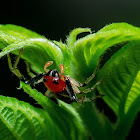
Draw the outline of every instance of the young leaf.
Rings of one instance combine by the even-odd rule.
[[[140,41],[134,41],[129,43],[122,48],[115,54],[112,57],[103,67],[100,71],[98,76],[104,78],[103,82],[99,85],[98,90],[106,96],[103,97],[106,102],[113,110],[119,118],[117,127],[116,128],[116,135],[119,135],[122,139],[126,136],[135,117],[140,108],[138,99],[140,99],[140,91],[139,93],[140,84],[139,79],[140,75],[139,70],[140,72],[140,45]],[[135,113],[132,113],[132,107],[133,108],[133,112]]]
[[[37,37],[41,38],[45,38],[44,37],[38,34],[23,27],[15,25],[9,24],[5,25],[0,25],[0,47],[1,49],[4,48],[13,43],[23,41],[21,40],[27,39],[32,37],[33,38],[37,38]]]
[[[56,126],[53,121],[46,112],[40,109],[32,107],[32,106],[24,102],[20,101],[16,100],[18,99],[8,97],[0,96],[0,122],[1,126],[0,128],[1,132],[0,139],[5,140],[9,139],[10,140],[16,140],[14,139],[23,140],[28,140],[35,139],[33,140],[44,139],[54,139],[58,138],[63,139],[63,136],[59,129]]]
[[[107,62],[99,73],[100,76],[98,77],[102,77],[104,80],[105,81],[101,83],[102,88],[98,88],[101,93],[106,95],[104,98],[106,101],[115,112],[118,116],[119,115],[126,113],[130,105],[133,101],[135,99],[134,96],[137,96],[137,92],[133,92],[135,87],[135,84],[132,84],[137,81],[137,75],[139,71],[139,65],[140,59],[139,55],[138,55],[140,51],[139,46],[139,41],[131,42],[130,43],[126,45],[115,54],[113,55],[111,59]],[[128,99],[127,104],[127,105],[125,108],[126,100],[127,99]],[[134,95],[132,99],[132,95],[132,91]],[[134,86],[134,88],[131,87]],[[127,93],[131,92],[130,93],[130,94]],[[130,99],[131,97],[131,101]]]
[[[56,125],[62,133],[66,140],[67,139],[72,139],[83,140],[87,139],[87,136],[85,128],[84,128],[80,118],[74,114],[74,112],[69,111],[69,108],[66,108],[64,109],[60,107],[48,98],[41,93],[40,93],[36,90],[31,88],[30,86],[25,84],[22,81],[21,84],[23,87],[24,91],[34,98],[45,110]]]
[[[53,60],[55,65],[59,66],[59,64],[63,62],[63,56],[62,52],[59,47],[58,47],[50,41],[46,39],[39,38],[31,39],[33,38],[16,43],[14,43],[10,45],[3,49],[1,53],[0,52],[0,57],[1,57],[15,50],[21,50],[19,49],[24,48],[23,54],[20,56],[25,59],[33,65],[40,69],[40,71],[44,72],[43,71],[44,66],[46,62],[46,61]],[[16,51],[15,53],[18,55],[18,54]]]
[[[12,52],[13,53],[17,55],[18,55],[20,49],[23,48],[24,48],[23,54],[21,56],[22,58],[27,60],[28,61],[33,65],[37,67],[39,70],[43,72],[44,71],[43,68],[47,60],[48,61],[54,61],[54,65],[51,67],[58,67],[60,63],[63,63],[63,55],[61,49],[56,45],[44,37],[36,33],[19,26],[11,25],[1,25],[0,28],[0,48],[3,49],[1,53],[0,52],[0,57],[2,57],[8,53]],[[37,56],[39,57],[36,57]]]
[[[68,51],[72,51],[74,46],[75,41],[76,43],[76,38],[78,34],[85,32],[90,32],[91,34],[91,30],[88,28],[77,28],[73,30],[72,30],[67,39],[67,43],[68,49],[71,49]]]
[[[106,140],[107,139],[113,139],[114,135],[113,134],[113,128],[111,124],[107,118],[101,113],[98,112],[94,104],[92,103],[84,103],[81,105],[75,105],[75,107],[79,113],[85,125],[87,130],[88,130],[89,136],[91,136],[93,140],[94,139],[100,140],[102,139]]]
[[[40,37],[44,38],[44,37],[34,32],[23,27],[17,25],[7,24],[5,25],[0,25],[0,31],[1,31],[8,34],[16,37],[20,39],[26,39],[32,37],[36,38],[39,37],[40,39]]]
[[[77,73],[74,73],[73,77],[76,77],[78,80],[79,75],[81,75],[83,81],[92,74],[97,64],[99,57],[110,47],[116,44],[129,41],[134,40],[140,39],[140,29],[131,25],[124,23],[114,23],[116,24],[111,24],[98,31],[97,33],[93,34],[91,34],[75,42],[73,51],[74,57],[76,64],[76,69]]]

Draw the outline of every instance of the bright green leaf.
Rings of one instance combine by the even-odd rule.
[[[112,56],[112,57],[103,67],[100,71],[98,77],[102,77],[103,81],[99,87],[98,89],[100,93],[105,94],[104,99],[109,106],[111,107],[118,117],[119,118],[117,123],[116,130],[116,136],[120,136],[122,140],[126,136],[134,119],[140,108],[139,105],[140,100],[138,101],[140,94],[139,88],[140,88],[139,76],[140,66],[140,41],[134,41],[129,43],[123,47],[116,53]],[[133,108],[132,110],[132,106],[138,106]],[[124,131],[121,130],[123,129]]]
[[[76,43],[76,38],[78,34],[85,32],[90,32],[91,34],[91,30],[88,28],[77,28],[73,30],[72,30],[67,39],[67,44],[69,49],[72,50],[74,46],[75,41]]]
[[[105,80],[101,83],[99,90],[102,94],[106,95],[104,98],[106,101],[115,112],[118,115],[125,114],[128,109],[129,105],[128,104],[131,104],[134,100],[135,98],[131,98],[132,95],[133,97],[138,95],[137,94],[140,92],[136,91],[135,93],[134,88],[136,88],[135,83],[136,81],[137,83],[137,75],[139,71],[140,67],[139,61],[140,63],[140,57],[139,55],[140,51],[139,42],[134,42],[128,44],[121,49],[115,54],[112,57],[104,66],[100,72],[100,77]],[[125,109],[125,103],[126,105],[127,103],[126,107]],[[129,99],[128,100],[128,101],[125,100]]]
[[[35,139],[33,140],[43,139],[41,140],[50,139],[55,139],[61,137],[62,139],[62,135],[61,134],[50,117],[48,116],[47,112],[44,111],[40,109],[32,107],[32,106],[24,102],[18,101],[17,99],[8,97],[0,96],[0,120],[1,128],[0,126],[1,132],[0,139],[5,140],[16,140],[14,139],[23,140],[28,140]],[[57,136],[56,134],[57,132]]]
[[[105,139],[105,140],[108,139],[113,139],[113,127],[112,127],[110,122],[109,121],[103,114],[99,113],[96,108],[94,104],[92,103],[84,103],[84,104],[77,106],[79,105],[75,105],[75,107],[80,114],[81,117],[88,131],[89,135],[90,136],[94,139],[96,140]]]
[[[56,63],[56,65],[59,66],[59,64],[63,62],[63,56],[62,52],[59,47],[54,44],[50,41],[46,39],[38,38],[32,38],[16,43],[14,43],[10,45],[3,49],[1,53],[0,52],[0,57],[1,57],[15,50],[20,50],[21,48],[25,48],[24,49],[23,53],[21,57],[25,59],[33,65],[40,69],[43,73],[44,64],[45,66],[46,61],[54,61],[54,67]],[[17,51],[16,54],[18,54]]]
[[[85,78],[91,75],[97,64],[97,62],[99,58],[106,50],[115,45],[121,43],[129,41],[134,40],[140,39],[140,29],[131,25],[124,23],[117,23],[115,24],[111,24],[105,27],[96,33],[92,34],[89,35],[83,38],[78,40],[74,45],[74,50],[73,50],[75,62],[77,73],[73,73],[75,74],[74,76],[78,78],[78,75],[80,75]],[[88,73],[84,73],[87,72],[88,70]]]
[[[25,84],[22,82],[21,81],[22,86],[26,93],[27,93],[35,99],[46,111],[52,119],[53,121],[59,129],[65,138],[66,139],[70,139],[83,140],[87,139],[86,134],[85,128],[84,128],[80,118],[73,113],[74,112],[69,111],[69,108],[67,107],[64,109],[60,107],[55,103],[49,99],[41,93],[40,93],[36,90],[31,88],[30,86]],[[63,106],[68,106],[65,104],[63,104]],[[72,110],[72,107],[71,108]]]
[[[23,27],[17,25],[7,24],[5,25],[0,25],[0,31],[4,31],[3,32],[8,34],[12,36],[10,37],[14,36],[20,39],[24,39],[32,37],[32,38],[35,37],[35,38],[39,37],[40,39],[40,37],[44,38],[44,37],[30,30]]]

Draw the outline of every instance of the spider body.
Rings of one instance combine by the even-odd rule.
[[[52,92],[56,93],[64,91],[66,88],[66,84],[64,80],[60,79],[59,75],[55,76],[49,76],[48,73],[44,75],[43,80],[44,83],[47,88],[48,89]]]
[[[48,71],[45,75],[44,73],[43,80],[43,81],[48,90],[53,93],[56,97],[66,102],[72,102],[77,100],[75,99],[77,99],[73,89],[70,81],[68,77],[64,75],[60,74],[62,73],[59,74],[57,70],[53,69],[55,70],[52,70]]]

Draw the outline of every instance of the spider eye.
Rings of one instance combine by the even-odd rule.
[[[59,78],[59,74],[57,70],[51,70],[45,75],[48,76]]]

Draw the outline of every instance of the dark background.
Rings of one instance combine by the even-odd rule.
[[[133,25],[140,27],[140,0],[119,0],[115,1],[111,0],[71,0],[36,0],[16,1],[12,1],[4,1],[0,6],[0,24],[13,24],[22,26],[32,30],[40,34],[45,36],[49,39],[58,41],[61,39],[64,41],[71,30],[77,27],[88,27],[92,29],[92,31],[97,31],[104,26],[111,23],[118,22],[126,22]],[[1,68],[0,73],[0,93],[4,95],[18,98],[19,100],[23,100],[29,102],[33,102],[33,100],[27,96],[24,92],[21,96],[21,92],[16,89],[19,80],[9,71],[6,58],[2,58],[0,61]],[[132,128],[128,138],[129,139],[133,138],[134,139],[138,139],[139,133],[140,120],[138,115],[137,120],[136,118],[135,123]]]

